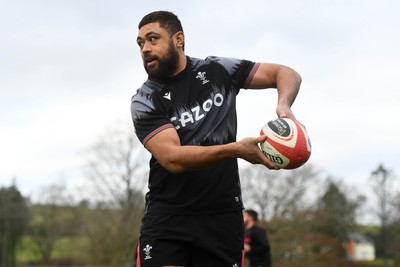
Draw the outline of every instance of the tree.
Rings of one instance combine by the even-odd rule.
[[[400,243],[400,192],[397,192],[396,194],[394,206],[395,208],[395,214],[394,219],[390,226],[390,229],[393,233],[388,241],[389,245],[389,252],[392,254],[396,261],[396,266],[400,266],[400,249],[399,251]]]
[[[31,239],[35,245],[35,251],[38,256],[38,258],[45,262],[49,261],[57,241],[63,236],[67,234],[71,234],[72,230],[77,230],[76,223],[73,222],[77,220],[77,213],[73,206],[72,197],[67,192],[65,186],[61,185],[50,185],[42,190],[38,199],[39,203],[31,207],[34,214],[30,224],[29,231]]]
[[[316,214],[318,223],[315,230],[320,233],[322,233],[337,241],[337,246],[333,249],[336,249],[339,257],[345,258],[346,254],[341,244],[343,244],[348,239],[348,235],[354,228],[356,224],[356,218],[357,210],[361,205],[365,199],[363,196],[358,196],[354,199],[350,199],[346,194],[343,185],[334,182],[332,179],[328,178],[328,180],[325,192],[320,196],[317,202],[317,207]]]
[[[243,187],[243,197],[246,207],[250,207],[259,211],[262,218],[260,224],[264,226],[267,230],[271,244],[274,266],[316,266],[350,266],[343,254],[343,245],[342,241],[355,221],[357,208],[362,202],[362,198],[349,198],[346,194],[343,186],[329,181],[326,187],[321,189],[317,175],[318,173],[310,163],[300,168],[293,170],[268,171],[264,166],[252,165],[241,172],[241,180]],[[333,218],[336,222],[340,223],[340,229],[336,228],[329,223],[329,218]],[[316,198],[312,198],[315,192],[325,192]],[[335,234],[340,232],[340,238]]]
[[[147,174],[147,164],[148,155],[140,144],[133,132],[132,127],[128,129],[119,125],[110,130],[106,131],[104,135],[87,150],[88,164],[84,170],[93,187],[92,198],[97,202],[96,207],[89,214],[89,220],[85,222],[85,232],[90,241],[90,251],[94,260],[103,262],[111,266],[120,266],[132,261],[133,253],[137,242],[140,224],[144,208],[144,201],[143,192]]]
[[[267,224],[272,251],[274,266],[287,267],[315,267],[338,266],[343,267],[352,266],[349,262],[338,255],[338,249],[343,245],[337,239],[315,230],[320,224],[319,218],[314,210],[308,209],[293,214],[292,218],[288,219],[277,218]]]
[[[384,260],[384,266],[387,267],[388,266],[387,257],[387,249],[389,233],[389,227],[388,227],[391,222],[393,214],[392,211],[395,209],[394,204],[395,197],[393,189],[394,189],[393,184],[394,176],[390,170],[386,169],[381,163],[376,170],[372,171],[370,177],[371,187],[377,199],[377,205],[374,210],[380,224],[381,230],[377,241],[377,250]]]
[[[91,187],[94,191],[89,193],[90,199],[102,203],[106,202],[114,207],[120,207],[125,205],[125,203],[130,203],[135,196],[135,191],[143,191],[147,174],[147,161],[149,158],[148,154],[138,141],[132,129],[117,124],[117,125],[105,131],[95,143],[86,150],[87,164],[84,168],[84,173],[90,180]]]
[[[19,240],[23,234],[28,222],[29,216],[29,211],[27,205],[27,201],[21,194],[15,185],[8,188],[0,188],[0,267],[10,267],[15,266],[16,260],[16,247]]]
[[[361,195],[357,195],[352,191],[353,198],[351,199],[344,188],[344,185],[334,181],[330,178],[328,178],[325,193],[317,200],[317,210],[320,215],[323,216],[327,223],[326,233],[338,237],[343,241],[347,238],[348,231],[353,229],[356,224],[357,211],[365,201],[365,197]]]
[[[289,217],[294,213],[306,207],[306,199],[307,193],[311,187],[310,184],[315,180],[317,173],[311,163],[300,168],[288,171],[287,170],[271,171],[260,165],[250,165],[241,171],[241,180],[243,191],[243,197],[246,207],[250,207],[258,211],[262,220]]]

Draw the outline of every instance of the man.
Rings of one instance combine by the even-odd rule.
[[[132,117],[137,137],[151,154],[149,180],[149,191],[146,195],[146,208],[139,239],[138,254],[138,265],[143,267],[152,266],[205,266],[209,267],[242,266],[244,229],[242,212],[243,208],[238,172],[237,158],[241,158],[254,164],[262,164],[270,169],[279,169],[259,150],[259,144],[265,140],[264,136],[247,138],[236,142],[236,118],[235,99],[241,88],[278,88],[277,116],[295,119],[291,107],[299,90],[301,78],[295,71],[287,67],[275,64],[259,63],[229,58],[211,57],[203,60],[186,56],[184,51],[185,37],[180,21],[172,12],[156,11],[147,15],[140,21],[137,40],[148,79],[132,98],[131,107]]]
[[[266,231],[257,225],[258,217],[258,213],[253,210],[246,210],[244,213],[244,222],[246,230],[245,233],[244,247],[245,255],[249,261],[249,267],[271,267],[271,260],[270,247],[269,242],[267,238]]]

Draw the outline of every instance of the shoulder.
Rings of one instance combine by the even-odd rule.
[[[236,72],[237,71],[241,68],[245,67],[248,63],[252,63],[251,62],[247,60],[229,57],[223,57],[211,56],[206,59],[207,60],[211,62],[214,62],[221,65],[222,66],[231,74]]]
[[[265,229],[257,225],[254,227],[254,231],[260,233],[260,234],[264,234],[266,232]]]
[[[235,58],[225,57],[213,56],[209,56],[204,59],[194,58],[190,58],[191,65],[193,69],[197,69],[200,67],[207,65],[218,65],[224,67],[227,71],[231,73],[235,71],[242,63],[246,62],[246,60],[243,60]]]
[[[220,64],[224,66],[233,66],[241,63],[243,60],[235,58],[228,57],[210,56],[205,59],[206,62],[214,62]]]
[[[156,93],[162,91],[164,85],[160,83],[151,80],[147,80],[138,90],[137,88],[136,94],[133,95],[131,99],[131,111],[132,115],[139,114],[154,109],[155,107],[154,101],[156,96]]]
[[[158,92],[162,91],[163,87],[164,89],[164,84],[151,80],[147,80],[141,87],[137,89],[136,93],[132,96],[132,102],[137,101],[145,101],[149,99],[155,94]]]

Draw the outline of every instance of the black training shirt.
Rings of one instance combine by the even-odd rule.
[[[209,57],[204,60],[200,59],[187,57],[187,65],[184,71],[172,78],[161,81],[148,79],[132,98],[131,111],[136,134],[143,145],[156,134],[167,128],[175,128],[179,136],[181,145],[192,145],[207,146],[224,144],[236,141],[237,122],[236,113],[236,96],[241,88],[247,88],[259,65],[253,62],[231,58]],[[217,213],[239,210],[243,209],[238,171],[237,159],[229,159],[199,171],[177,174],[173,174],[164,169],[153,156],[150,161],[149,190],[146,196],[146,212],[160,212],[176,214],[194,214]]]

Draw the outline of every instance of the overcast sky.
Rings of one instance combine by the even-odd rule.
[[[204,58],[209,55],[243,58],[259,62],[272,62],[290,66],[301,74],[303,83],[293,110],[298,119],[306,125],[314,148],[309,161],[324,173],[342,180],[348,184],[362,187],[367,185],[369,174],[381,163],[400,178],[400,125],[398,117],[400,113],[400,93],[398,79],[400,68],[400,1],[391,0],[339,0],[335,1],[287,0],[279,1],[259,0],[200,1],[66,0],[20,0],[10,1],[0,0],[0,186],[10,186],[14,177],[19,189],[28,197],[47,185],[61,183],[74,187],[82,178],[79,170],[83,160],[79,152],[91,145],[105,130],[119,120],[130,124],[130,98],[147,77],[143,69],[136,41],[138,21],[146,14],[154,10],[171,10],[180,17],[186,36],[186,51],[189,56]],[[275,117],[276,90],[241,91],[238,97],[238,139],[257,135],[264,124]]]

